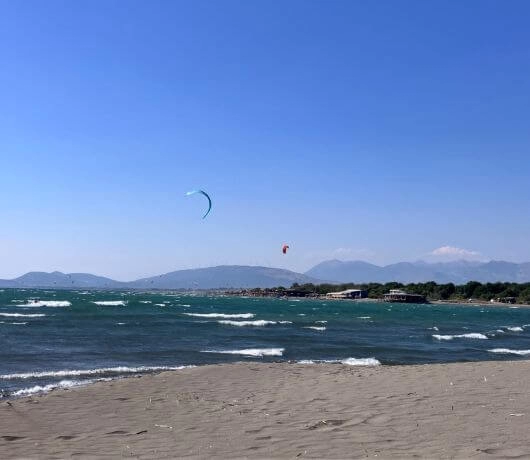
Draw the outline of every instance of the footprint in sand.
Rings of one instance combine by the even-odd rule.
[[[366,419],[366,423],[373,425],[380,425],[385,424],[392,420],[392,417],[391,417],[387,415],[380,414],[368,418]]]
[[[313,425],[310,426],[306,429],[311,430],[313,430],[321,428],[330,427],[334,427],[342,425],[347,422],[346,420],[332,419],[330,420],[322,420]]]
[[[477,451],[482,452],[486,454],[494,455],[495,457],[514,458],[529,458],[530,451],[523,451],[517,448],[489,448],[485,449],[477,449]]]
[[[23,439],[25,439],[25,437],[14,436],[4,435],[5,436],[0,436],[5,440],[11,442]]]

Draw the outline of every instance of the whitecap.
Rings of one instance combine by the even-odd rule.
[[[88,370],[77,369],[49,371],[45,371],[9,374],[0,375],[0,379],[8,380],[59,377],[72,377],[96,375],[114,374],[119,375],[119,374],[136,373],[149,372],[166,371],[179,370],[195,366],[141,366],[135,367],[119,366],[117,367],[86,369]]]
[[[257,348],[252,349],[230,350],[205,350],[201,352],[206,353],[211,353],[230,354],[248,356],[262,357],[265,356],[282,356],[285,349],[283,348],[267,348],[263,349]]]
[[[252,326],[261,327],[269,325],[276,324],[276,321],[259,320],[251,321],[236,321],[222,320],[217,322],[220,324],[243,327],[244,326]]]
[[[309,329],[317,331],[325,331],[326,329],[326,327],[320,326],[306,326],[308,327],[304,327],[304,329]]]
[[[521,327],[506,327],[507,330],[514,332],[522,332],[523,330],[523,328]]]
[[[186,307],[187,308],[192,306],[189,304],[178,304],[178,306]]]
[[[181,313],[188,316],[208,318],[238,318],[243,319],[247,318],[252,318],[256,315],[252,313],[233,314],[213,313],[190,313],[184,312],[186,313]]]
[[[71,306],[71,302],[67,301],[42,300],[42,301],[38,300],[40,301],[31,301],[28,303],[19,305],[19,307],[67,307]]]
[[[124,306],[126,305],[126,301],[120,300],[116,300],[118,301],[95,301],[91,302],[99,306]]]
[[[147,304],[151,304],[153,302],[151,301],[139,301],[139,303]]]
[[[506,354],[513,354],[523,356],[530,355],[530,350],[520,350],[501,348],[494,348],[496,349],[491,349],[487,351],[493,353]]]
[[[439,331],[438,327],[434,326],[430,328],[427,328],[430,330]]]
[[[459,338],[480,339],[487,339],[489,338],[485,335],[480,333],[467,333],[469,334],[449,335],[439,335],[435,334],[431,336],[438,340],[452,340],[455,338]]]
[[[369,316],[360,316],[356,318],[360,319],[371,319],[371,317]]]
[[[22,317],[29,318],[44,317],[47,315],[43,314],[31,314],[11,313],[0,313],[0,316],[3,317]]]
[[[166,307],[167,305],[163,303],[158,303],[154,304],[155,306]]]
[[[315,323],[324,324],[325,324],[329,321],[322,320],[320,321],[315,321]]]
[[[277,323],[282,324],[292,324],[292,321],[288,321],[284,320],[285,321],[280,321]]]

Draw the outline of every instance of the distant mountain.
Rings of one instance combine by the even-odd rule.
[[[65,274],[60,272],[30,272],[12,280],[0,280],[0,288],[10,287],[21,288],[63,288],[128,289],[195,289],[273,287],[282,285],[288,287],[295,283],[318,283],[318,280],[302,274],[283,269],[249,266],[219,266],[207,268],[176,271],[161,275],[129,282],[120,282],[108,278],[82,273]]]
[[[76,273],[66,274],[56,271],[51,273],[43,272],[30,272],[12,280],[0,280],[0,287],[15,287],[22,288],[35,287],[58,288],[115,288],[122,287],[126,284],[108,278],[84,273]]]
[[[175,271],[161,275],[128,282],[122,282],[103,277],[85,273],[31,272],[11,280],[0,280],[0,288],[12,287],[17,288],[146,289],[199,289],[268,287],[283,286],[288,287],[295,283],[321,283],[323,279],[332,282],[354,282],[358,283],[395,281],[405,283],[434,281],[440,283],[448,283],[463,284],[471,280],[483,282],[507,281],[512,282],[530,282],[530,263],[519,264],[500,261],[493,261],[485,263],[462,261],[442,263],[412,262],[402,262],[381,267],[367,262],[330,260],[317,265],[304,274],[282,269],[253,266],[221,266],[206,268]]]
[[[463,284],[469,281],[490,282],[530,282],[530,263],[519,264],[501,261],[480,262],[460,261],[440,263],[414,262],[404,262],[383,266],[379,266],[360,261],[347,261],[331,260],[323,262],[308,270],[305,274],[314,278],[333,280],[339,282],[355,282],[359,283],[378,282],[382,283],[394,281],[405,283],[434,281],[438,283],[448,283]]]
[[[175,271],[163,275],[142,279],[129,283],[130,287],[147,289],[152,288],[171,289],[180,288],[195,289],[230,288],[273,287],[282,285],[288,287],[295,283],[314,283],[319,281],[306,275],[282,269],[250,266],[218,266],[216,267]]]

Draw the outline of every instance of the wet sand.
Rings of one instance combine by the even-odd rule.
[[[0,458],[187,458],[411,458],[530,458],[530,361],[450,364],[446,365],[357,367],[327,364],[318,365],[247,363],[206,366],[55,391],[43,396],[0,402]]]

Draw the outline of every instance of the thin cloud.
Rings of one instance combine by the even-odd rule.
[[[430,256],[439,257],[449,257],[453,258],[455,257],[465,259],[479,259],[484,257],[480,252],[472,250],[450,246],[443,246],[433,250],[429,254]]]

